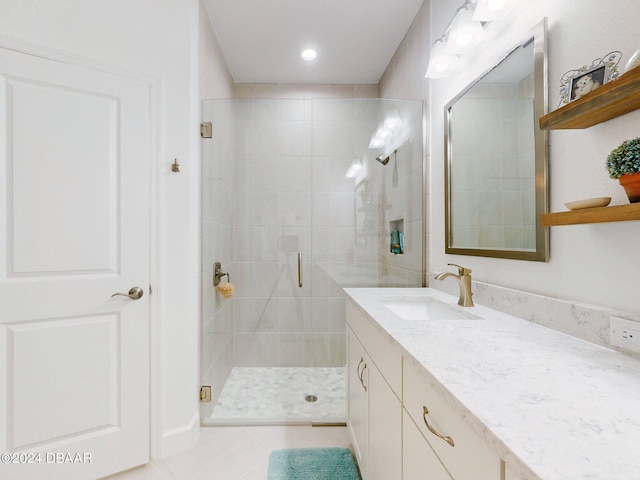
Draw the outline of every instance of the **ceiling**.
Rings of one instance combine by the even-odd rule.
[[[204,0],[215,32],[234,80],[239,83],[302,83],[377,84],[396,50],[409,28],[423,0]],[[319,57],[310,63],[302,60],[299,53],[306,48],[315,48]]]

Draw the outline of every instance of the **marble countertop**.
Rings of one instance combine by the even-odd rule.
[[[385,296],[406,297],[429,296],[458,309],[457,298],[431,288],[348,288],[346,292],[364,312],[374,319],[378,328],[392,338],[400,349],[425,369],[442,388],[450,403],[503,459],[519,478],[550,480],[640,480],[640,362],[617,352],[482,306],[461,309],[480,318],[474,319],[417,321],[403,320],[385,307],[380,298]]]

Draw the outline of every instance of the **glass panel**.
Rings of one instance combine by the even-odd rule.
[[[203,121],[213,122],[213,140],[203,139],[203,181],[202,372],[203,384],[212,386],[213,403],[202,405],[203,424],[344,423],[346,414],[345,286],[422,286],[422,182],[422,103],[365,99],[235,99],[203,102]],[[213,261],[220,261],[235,285],[235,296],[225,300],[211,285]],[[371,147],[371,139],[383,128],[388,129],[384,146]],[[393,229],[395,238],[403,240],[403,253],[389,249]]]

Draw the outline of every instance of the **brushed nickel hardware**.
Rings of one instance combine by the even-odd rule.
[[[364,383],[364,379],[363,381],[364,375],[364,373],[367,368],[367,364],[365,362],[364,365],[362,369],[360,378],[361,384],[365,392],[369,391],[368,390],[367,386]]]
[[[460,290],[458,305],[466,307],[473,307],[474,305],[472,298],[471,283],[471,276],[472,270],[466,268],[456,264],[449,263],[448,266],[453,266],[458,268],[458,275],[452,273],[446,272],[441,273],[435,276],[435,280],[443,280],[448,277],[454,277],[458,282]]]
[[[118,292],[111,295],[111,297],[120,296],[126,296],[132,299],[133,300],[137,300],[141,298],[143,296],[144,292],[142,288],[138,287],[132,287],[129,291],[128,293],[124,293]]]
[[[177,158],[174,158],[174,161],[171,167],[172,172],[176,172],[176,173],[180,172],[180,166],[177,160]]]
[[[211,392],[211,386],[201,386],[199,397],[200,402],[205,403],[209,403],[212,401]]]
[[[212,122],[202,122],[200,126],[200,134],[202,138],[212,138]]]
[[[213,285],[215,286],[219,285],[221,279],[225,276],[227,276],[227,281],[230,282],[230,276],[228,272],[225,272],[221,270],[221,263],[219,262],[215,262],[214,265],[214,272]]]
[[[298,251],[298,285],[301,289],[303,285],[302,276],[302,253]]]
[[[357,369],[357,376],[358,378],[361,382],[362,384],[362,378],[360,370],[360,367],[363,363],[365,358],[361,357],[360,362],[359,362],[356,371]]]
[[[426,418],[429,412],[427,407],[423,405],[423,419],[425,424],[431,433],[432,433],[446,442],[451,446],[455,446],[454,441],[451,437],[443,435],[436,430],[428,423],[427,418]]]

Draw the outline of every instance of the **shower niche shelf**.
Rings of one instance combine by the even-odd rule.
[[[397,219],[399,220],[389,221],[389,228],[390,234],[389,238],[390,242],[389,249],[390,253],[397,255],[404,255],[404,219]]]

